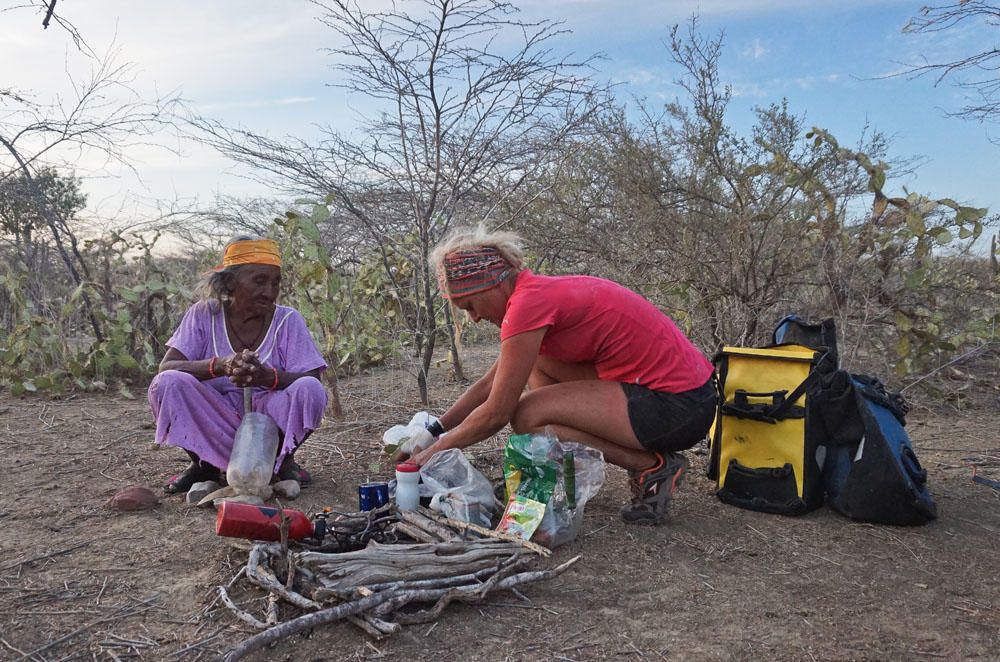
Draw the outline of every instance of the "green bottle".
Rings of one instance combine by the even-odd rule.
[[[574,456],[572,451],[565,451],[563,459],[563,474],[566,496],[566,504],[569,509],[575,509],[576,505],[575,482],[575,463]]]

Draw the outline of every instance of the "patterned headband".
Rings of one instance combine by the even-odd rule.
[[[473,249],[453,251],[444,257],[439,274],[442,293],[451,300],[488,290],[498,285],[506,279],[512,266],[495,247],[481,247]]]

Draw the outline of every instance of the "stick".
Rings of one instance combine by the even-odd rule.
[[[313,596],[316,600],[321,601],[331,598],[342,600],[351,600],[385,590],[407,590],[427,588],[443,588],[460,585],[478,583],[498,571],[501,567],[497,565],[472,573],[456,576],[444,576],[430,579],[407,581],[403,580],[374,584],[346,589],[334,589],[320,588],[316,589]]]
[[[43,646],[38,648],[23,656],[19,660],[27,659],[36,656],[49,649],[88,630],[96,625],[128,616],[136,615],[144,612],[157,606],[158,605],[149,605],[141,609],[130,611],[123,609],[110,616],[95,621],[80,627],[73,631]]]
[[[235,662],[279,639],[328,623],[337,621],[383,605],[392,604],[394,610],[412,601],[427,601],[438,600],[453,589],[436,589],[434,590],[408,591],[397,594],[390,590],[380,592],[364,598],[296,618],[281,625],[273,627],[244,641],[220,658],[225,662]],[[514,575],[501,580],[493,587],[498,590],[505,590],[523,583],[544,580],[559,575],[578,561],[581,557],[577,556],[550,570],[526,572]],[[479,590],[481,586],[469,587],[469,594]],[[473,597],[471,601],[482,600],[484,593],[477,598]],[[467,596],[456,596],[465,602]]]
[[[217,638],[222,631],[221,628],[213,634],[206,638],[194,643],[188,645],[167,655],[167,658],[179,657],[180,655],[197,648]]]
[[[511,534],[489,529],[467,522],[452,519],[428,509],[420,508],[423,514],[462,532],[472,531],[482,536],[516,543],[538,554],[544,558],[548,558],[551,554],[551,550],[535,543],[530,542]]]
[[[218,586],[218,592],[219,596],[224,605],[227,607],[241,620],[255,628],[262,630],[267,629],[269,625],[260,621],[250,614],[236,606],[230,598],[224,587]]]
[[[246,575],[255,584],[272,592],[295,606],[306,609],[319,609],[322,605],[310,599],[281,585],[273,574],[259,564],[261,554],[266,552],[269,546],[257,545],[251,550],[246,567]]]
[[[456,532],[438,524],[432,519],[414,511],[400,511],[399,515],[402,520],[437,537],[441,541],[450,541],[455,539],[459,536]]]
[[[437,537],[433,536],[414,526],[412,526],[404,522],[397,522],[391,526],[397,532],[417,541],[430,543],[439,541]]]
[[[393,597],[391,593],[387,591],[374,594],[365,598],[301,616],[246,639],[236,647],[224,654],[221,659],[225,662],[236,662],[249,654],[285,637],[328,623],[334,622],[355,615],[382,604]]]
[[[521,584],[547,579],[558,575],[576,563],[582,557],[578,556],[550,570],[528,572],[511,575],[523,564],[523,560],[515,557],[509,566],[501,569],[485,583],[479,586],[465,587],[458,587],[445,591],[438,591],[437,603],[430,609],[410,614],[397,613],[397,620],[403,624],[425,623],[437,619],[448,604],[453,601],[472,602],[481,602],[489,591],[495,588],[499,590],[515,590],[515,587]],[[378,609],[386,609],[384,605]],[[433,599],[428,595],[428,599]]]
[[[28,564],[65,554],[90,544],[94,540],[89,540],[73,546],[28,559],[16,561],[0,567],[0,572],[22,565]]]

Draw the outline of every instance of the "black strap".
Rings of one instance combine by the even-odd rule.
[[[789,418],[801,418],[804,414],[804,408],[794,405],[822,376],[821,366],[829,359],[830,353],[825,351],[816,362],[804,380],[788,395],[778,399],[774,406],[767,408],[763,415],[744,412],[745,417],[768,422],[775,422]],[[723,408],[730,410],[735,409],[728,402]],[[733,414],[739,416],[736,410]]]

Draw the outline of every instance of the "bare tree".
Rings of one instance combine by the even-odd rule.
[[[1000,115],[1000,48],[995,46],[986,50],[959,58],[941,62],[930,61],[912,66],[903,74],[910,76],[932,75],[936,85],[950,79],[968,93],[968,103],[954,115],[981,121],[997,120]],[[979,23],[994,29],[1000,28],[1000,3],[981,0],[961,0],[956,3],[922,7],[918,15],[910,19],[903,29],[905,33],[936,33],[952,29],[961,24]]]
[[[245,130],[230,129],[203,117],[192,120],[209,143],[288,189],[326,195],[385,255],[389,247],[406,251],[417,268],[413,290],[418,303],[416,318],[412,320],[420,361],[417,378],[422,400],[427,401],[427,378],[437,337],[437,284],[428,262],[429,250],[456,221],[486,220],[502,201],[564,155],[561,149],[607,98],[586,76],[589,60],[573,61],[553,56],[548,42],[560,33],[559,24],[548,21],[530,23],[517,20],[515,7],[499,0],[417,0],[395,4],[384,12],[369,10],[350,0],[315,1],[322,22],[337,33],[340,45],[330,48],[334,68],[346,78],[336,84],[376,106],[356,132],[344,136],[328,127],[317,144],[295,139],[279,141]],[[386,259],[387,277],[395,279]]]
[[[88,267],[81,253],[77,235],[63,210],[52,204],[38,181],[38,173],[43,169],[64,166],[85,154],[99,153],[107,161],[129,166],[125,153],[129,146],[143,143],[149,135],[171,122],[170,108],[177,100],[171,99],[141,100],[132,87],[133,71],[131,65],[119,63],[113,46],[104,56],[94,59],[88,76],[81,81],[70,78],[72,97],[46,102],[38,102],[29,94],[9,89],[0,89],[0,183],[15,177],[20,178],[30,193],[38,216],[51,234],[52,241],[74,284],[78,286],[91,279]],[[89,297],[85,292],[83,297],[95,336],[100,342],[104,334]]]

